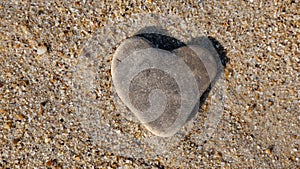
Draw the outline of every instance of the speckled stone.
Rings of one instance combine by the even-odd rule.
[[[126,40],[118,47],[113,58],[112,65],[112,76],[115,88],[118,94],[121,99],[146,127],[150,131],[154,134],[159,136],[166,137],[174,135],[185,123],[189,116],[197,111],[199,106],[199,99],[202,94],[207,88],[212,80],[214,79],[217,72],[217,64],[209,50],[196,45],[190,46],[183,46],[172,51],[163,50],[158,48],[153,48],[151,43],[143,38],[139,37],[135,37]]]

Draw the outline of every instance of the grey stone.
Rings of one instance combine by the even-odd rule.
[[[151,43],[145,39],[140,37],[133,37],[122,42],[115,52],[111,66],[113,83],[118,95],[124,103],[137,117],[149,131],[158,136],[166,137],[171,136],[181,129],[186,122],[190,114],[199,109],[199,98],[207,88],[216,75],[217,71],[217,65],[215,60],[210,52],[201,46],[191,45],[181,47],[172,51],[168,51],[152,47]]]

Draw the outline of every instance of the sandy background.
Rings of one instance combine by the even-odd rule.
[[[48,2],[38,1],[0,1],[0,148],[0,168],[7,168],[119,168],[262,168],[300,168],[300,69],[300,0],[288,1],[271,1],[261,2],[253,0],[247,1],[238,0],[232,1],[213,1],[161,2],[150,0],[145,2],[135,1],[131,2],[115,1],[52,1]],[[195,143],[197,132],[191,133],[176,144],[176,150],[172,151],[168,157],[162,155],[150,156],[123,155],[109,150],[103,142],[95,139],[83,124],[84,118],[75,113],[76,106],[71,101],[74,97],[72,81],[72,72],[78,63],[78,57],[86,41],[94,36],[99,28],[105,27],[108,22],[114,22],[123,17],[129,18],[134,13],[151,13],[163,14],[169,13],[185,17],[198,26],[206,35],[214,38],[223,46],[229,61],[225,70],[225,76],[227,84],[224,114],[212,138],[201,145]],[[138,124],[122,125],[122,114],[112,115],[118,109],[114,106],[110,70],[110,59],[104,59],[100,74],[103,80],[99,88],[104,89],[94,95],[97,101],[103,103],[102,112],[110,121],[113,129],[122,128],[120,131],[137,138],[146,136],[148,131]]]

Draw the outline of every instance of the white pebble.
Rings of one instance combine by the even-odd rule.
[[[38,46],[37,53],[39,55],[41,55],[47,52],[47,47],[45,46],[40,46],[39,48]]]

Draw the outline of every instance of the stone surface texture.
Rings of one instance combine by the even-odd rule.
[[[214,79],[218,70],[216,61],[214,59],[215,57],[202,46],[183,46],[173,50],[169,51],[157,48],[146,39],[139,37],[132,37],[122,42],[114,54],[111,67],[113,83],[120,98],[147,128],[154,134],[158,136],[165,137],[173,136],[186,122],[191,115],[198,111],[200,97],[209,86]]]

